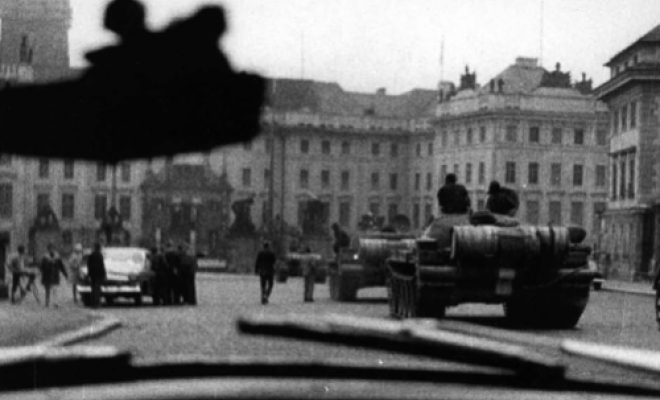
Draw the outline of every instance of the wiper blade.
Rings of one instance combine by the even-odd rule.
[[[369,318],[334,315],[325,316],[305,315],[274,316],[257,315],[240,318],[237,325],[242,333],[286,337],[398,352],[404,354],[418,355],[440,360],[505,369],[527,378],[540,379],[546,381],[564,378],[565,367],[557,359],[531,350],[527,347],[461,333],[436,329],[436,324],[429,325],[417,322],[400,322]]]

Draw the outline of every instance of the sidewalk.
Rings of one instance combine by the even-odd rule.
[[[645,282],[630,282],[614,280],[605,280],[602,287],[602,291],[606,291],[624,293],[630,294],[651,296],[655,296],[655,290],[652,289],[651,283]]]
[[[45,308],[27,301],[21,304],[14,305],[4,299],[0,304],[0,347],[28,346],[43,343],[55,337],[81,329],[102,322],[102,317],[74,304],[64,304],[58,308]]]

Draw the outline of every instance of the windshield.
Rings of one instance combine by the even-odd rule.
[[[660,3],[655,0],[505,0],[477,1],[431,0],[394,1],[142,0],[0,0],[0,85],[5,93],[19,93],[21,85],[70,84],[71,96],[51,95],[31,108],[19,97],[0,97],[0,127],[11,98],[30,115],[22,124],[61,122],[48,107],[71,104],[64,119],[74,120],[70,131],[48,130],[49,148],[64,155],[70,142],[106,159],[76,159],[25,154],[24,148],[0,156],[0,265],[7,265],[22,244],[38,276],[36,295],[21,293],[9,268],[3,273],[14,313],[43,312],[45,304],[54,319],[98,305],[97,314],[122,320],[122,328],[89,342],[129,348],[145,359],[173,356],[272,357],[436,366],[438,362],[382,350],[358,350],[281,338],[243,337],[234,326],[240,315],[337,314],[393,320],[429,318],[447,323],[503,330],[502,338],[522,336],[545,347],[570,339],[658,352],[659,305],[653,284],[658,270],[660,236],[655,135],[659,123]],[[149,260],[149,274],[117,278],[97,273],[85,257],[85,276],[77,275],[76,248],[86,253],[100,243],[107,265]],[[50,243],[69,274],[52,281],[42,267]],[[219,116],[230,121],[227,125],[205,124]],[[39,319],[45,335],[52,331],[46,317]],[[16,139],[30,136],[19,130],[5,134]],[[99,116],[97,125],[81,115]],[[242,108],[260,111],[255,119]],[[127,149],[120,156],[107,149]]]

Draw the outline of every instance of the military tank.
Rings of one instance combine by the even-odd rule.
[[[333,301],[353,301],[357,298],[357,294],[360,289],[370,287],[386,287],[389,275],[386,261],[395,253],[401,251],[412,251],[416,246],[415,235],[392,232],[380,232],[374,231],[365,233],[355,241],[353,245],[349,248],[341,250],[335,261],[328,263],[328,277],[330,296]]]
[[[472,225],[446,226],[447,222],[440,219],[433,223],[445,229],[435,229],[446,233],[435,237],[424,236],[416,241],[414,249],[394,254],[387,262],[389,272],[388,297],[391,316],[401,318],[422,317],[443,318],[447,308],[465,303],[503,304],[505,316],[516,325],[556,328],[570,328],[577,324],[588,302],[594,271],[587,266],[591,248],[582,244],[587,234],[582,228],[546,226],[520,226]]]

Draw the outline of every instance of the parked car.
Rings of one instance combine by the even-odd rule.
[[[102,250],[106,269],[106,280],[102,288],[102,296],[107,303],[111,303],[117,297],[127,297],[133,299],[136,305],[142,304],[143,296],[152,296],[152,279],[154,275],[150,268],[149,251],[138,247],[107,247]],[[88,255],[86,253],[81,271],[80,283],[76,286],[84,305],[91,305],[91,288],[86,265]]]

